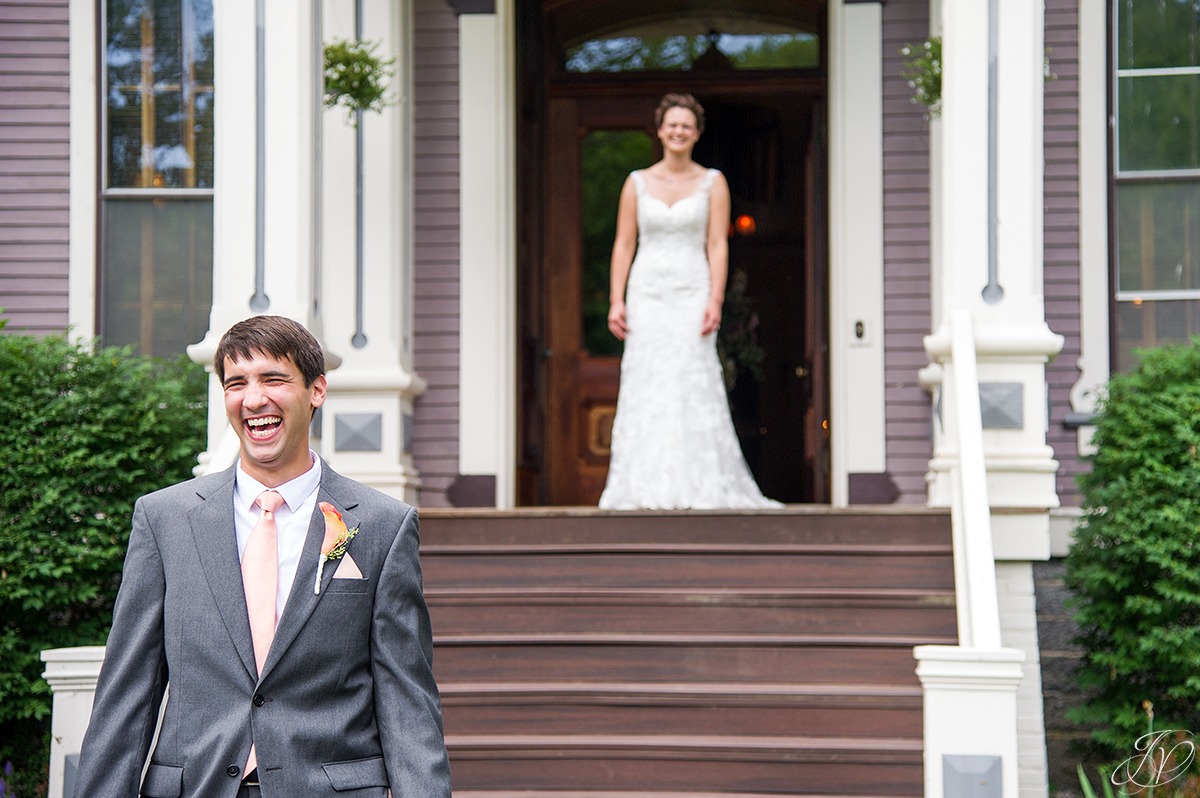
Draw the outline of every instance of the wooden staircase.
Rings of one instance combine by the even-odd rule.
[[[460,798],[627,798],[635,796],[917,796],[922,794],[922,698],[912,653],[913,645],[957,642],[949,515],[923,509],[876,508],[844,510],[798,506],[756,513],[622,513],[561,509],[422,512],[422,562],[435,639],[435,669],[441,689],[455,795]]]

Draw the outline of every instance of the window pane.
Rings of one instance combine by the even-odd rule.
[[[1119,30],[1117,38],[1118,67],[1122,69],[1191,66],[1200,66],[1200,0],[1119,0],[1117,4],[1117,22]]]
[[[1200,181],[1180,183],[1164,183],[1118,184],[1116,191],[1117,218],[1118,284],[1120,291],[1179,290],[1200,290]]]
[[[1123,77],[1118,80],[1119,152],[1118,170],[1122,171],[1188,169],[1200,168],[1200,75],[1149,77]]]
[[[654,161],[652,139],[642,130],[623,131],[591,131],[584,139],[581,150],[583,263],[583,346],[593,355],[620,355],[622,345],[607,328],[610,258],[615,235],[619,196],[626,177],[632,170],[649,166]]]
[[[774,34],[741,34],[656,36],[618,35],[590,40],[567,49],[565,56],[566,71],[576,73],[662,70],[681,71],[696,69],[779,69],[812,68],[820,66],[820,41],[816,35],[808,32]]]
[[[1121,371],[1128,370],[1135,366],[1137,361],[1133,353],[1134,348],[1149,348],[1171,343],[1187,341],[1194,334],[1200,331],[1200,300],[1175,300],[1171,301],[1118,302],[1118,350],[1116,354],[1116,368]]]
[[[211,0],[107,0],[106,84],[108,171],[108,186],[122,188],[207,188],[212,186],[212,52],[213,24]]]
[[[108,199],[104,204],[104,254],[103,267],[102,340],[105,345],[133,345],[137,352],[173,357],[183,352],[185,347],[202,339],[206,331],[212,299],[212,201],[207,199],[169,200]]]

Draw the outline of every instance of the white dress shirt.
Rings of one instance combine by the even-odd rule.
[[[284,503],[275,513],[278,536],[277,540],[278,558],[278,583],[276,601],[276,623],[281,616],[296,575],[305,540],[316,505],[321,473],[321,459],[310,451],[313,465],[307,472],[275,488],[267,488],[244,471],[239,460],[235,475],[234,508],[235,530],[240,561],[261,512],[255,501],[264,490],[274,490],[282,495]]]

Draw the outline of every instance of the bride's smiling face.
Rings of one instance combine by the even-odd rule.
[[[665,151],[689,151],[698,140],[699,136],[696,115],[689,109],[676,106],[668,109],[664,114],[662,122],[658,132],[658,136]]]

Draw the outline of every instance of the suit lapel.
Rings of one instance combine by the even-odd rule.
[[[343,479],[323,463],[322,479],[312,516],[294,581],[280,619],[263,669],[262,678],[266,677],[294,641],[323,596],[336,567],[324,567],[320,594],[314,591],[321,546],[325,530],[324,517],[319,508],[320,501],[328,501],[345,514],[344,520],[350,528],[358,524],[349,513],[359,503],[344,496],[339,499],[338,483]]]
[[[246,606],[232,513],[234,481],[232,469],[222,474],[224,481],[214,478],[211,490],[208,483],[197,485],[197,493],[204,501],[188,513],[188,519],[206,578],[223,622],[243,663],[251,677],[255,676],[256,668]]]

